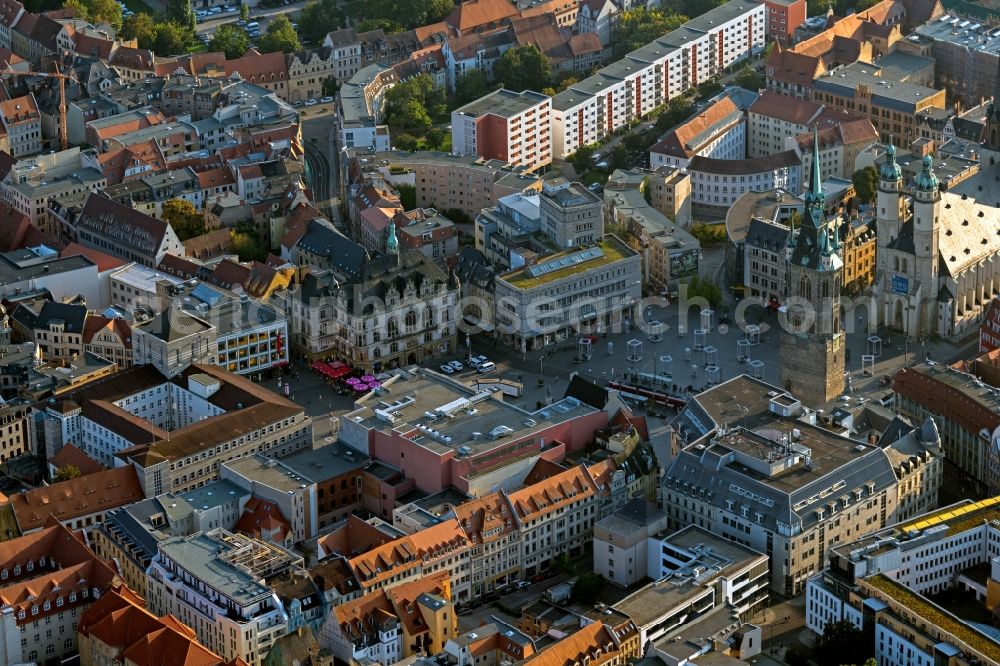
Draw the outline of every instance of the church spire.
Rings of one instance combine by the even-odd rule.
[[[805,197],[807,209],[811,207],[822,209],[825,198],[822,187],[822,183],[819,152],[818,128],[814,126],[813,139],[812,160],[812,166],[810,176],[810,184]]]
[[[397,255],[399,251],[398,240],[396,233],[396,227],[394,222],[390,221],[388,228],[388,237],[386,243],[386,253],[389,255]]]

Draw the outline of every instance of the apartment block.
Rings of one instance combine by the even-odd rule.
[[[766,12],[766,37],[785,43],[791,43],[795,30],[806,21],[807,9],[805,0],[765,0]]]
[[[848,621],[863,632],[864,648],[880,663],[907,663],[931,664],[945,662],[962,666],[1000,661],[1000,641],[989,625],[978,619],[996,607],[1000,580],[1000,530],[998,526],[1000,498],[996,497],[977,502],[966,500],[832,547],[829,566],[808,582],[806,589],[806,626],[819,634],[831,622]],[[967,601],[951,603],[944,591],[960,592]]]
[[[719,73],[726,68],[763,50],[765,41],[766,9],[765,4],[746,0],[732,0],[694,19],[561,92],[552,99],[552,156],[565,159],[581,146],[598,142],[615,131]]]
[[[0,120],[6,133],[6,142],[9,146],[10,154],[16,158],[37,154],[42,151],[42,128],[41,117],[33,92],[26,96],[0,101]]]
[[[782,595],[800,594],[809,578],[822,570],[831,545],[853,539],[868,531],[909,518],[936,504],[942,464],[941,444],[933,425],[915,428],[903,419],[893,423],[872,441],[860,442],[827,429],[793,396],[776,387],[741,375],[703,392],[687,404],[675,423],[679,451],[664,476],[663,501],[672,528],[695,524],[723,538],[765,553],[770,560],[771,588]],[[915,485],[912,498],[903,490]]]
[[[484,158],[502,160],[512,166],[521,166],[530,172],[551,163],[551,97],[530,90],[517,93],[501,88],[452,112],[452,152],[459,155],[477,155]]]
[[[160,615],[173,615],[191,627],[202,645],[229,660],[240,658],[251,666],[261,666],[276,640],[288,632],[288,617],[275,592],[265,582],[303,564],[302,558],[277,546],[218,529],[185,537],[173,537],[161,542],[147,572],[148,605],[151,612]]]

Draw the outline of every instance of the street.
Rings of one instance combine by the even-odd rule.
[[[266,32],[266,26],[269,19],[277,15],[288,14],[290,20],[295,20],[293,14],[298,12],[307,4],[305,0],[299,0],[288,5],[268,9],[256,8],[251,8],[250,13],[251,19],[260,22],[261,33]],[[197,33],[211,36],[222,24],[235,23],[240,17],[239,12],[219,14],[198,22],[195,29]],[[197,2],[193,9],[198,10]]]
[[[322,212],[339,228],[344,232],[339,205],[339,170],[336,134],[336,117],[333,104],[322,104],[310,107],[300,107],[300,115],[302,119],[302,131],[308,179],[312,192],[314,205]]]

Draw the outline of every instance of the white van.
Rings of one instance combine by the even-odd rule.
[[[477,372],[481,374],[495,371],[497,366],[491,361],[487,361],[477,366]]]
[[[245,29],[247,32],[252,31],[256,29],[259,29],[260,25],[258,21],[253,21],[246,24]]]

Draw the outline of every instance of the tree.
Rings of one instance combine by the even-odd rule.
[[[190,0],[166,0],[165,11],[165,15],[167,20],[176,22],[183,26],[191,26],[192,29],[196,25],[195,14]]]
[[[455,85],[455,93],[453,99],[453,103],[455,107],[461,106],[482,97],[488,93],[490,89],[485,72],[479,69],[471,69],[458,78]]]
[[[569,555],[564,553],[553,559],[552,564],[552,568],[560,574],[571,576],[575,573],[575,566],[572,559]]]
[[[291,53],[301,50],[302,47],[295,29],[286,15],[279,15],[271,20],[266,33],[260,41],[261,51],[265,53],[272,53],[276,52]]]
[[[382,18],[376,19],[367,19],[358,23],[355,27],[355,30],[360,33],[381,29],[387,34],[395,34],[405,31],[404,26],[396,21]]]
[[[71,464],[67,464],[57,469],[56,473],[53,480],[59,482],[73,479],[81,476],[81,471],[75,466]]]
[[[660,10],[640,7],[620,13],[612,41],[615,45],[613,56],[617,59],[651,42],[655,39],[679,27],[688,20],[687,16],[678,14],[666,13]]]
[[[245,21],[245,22],[249,20],[250,13],[249,6],[246,2],[241,2],[240,7],[240,16],[241,20]]]
[[[400,129],[406,132],[420,134],[424,133],[436,122],[440,122],[448,117],[448,110],[443,90],[436,88],[430,76],[421,74],[389,89],[385,96],[385,120],[390,127]]]
[[[721,92],[723,88],[717,79],[709,79],[698,84],[697,89],[698,96],[703,99],[709,98]]]
[[[299,20],[299,34],[302,39],[313,44],[319,44],[324,40],[327,34],[344,26],[344,16],[339,8],[336,0],[318,0],[308,4],[302,9]]]
[[[335,78],[331,76],[323,80],[322,87],[322,92],[324,96],[335,96],[339,90],[340,86]]]
[[[863,203],[870,203],[875,199],[879,178],[878,171],[872,166],[867,166],[854,172],[852,179],[858,200]]]
[[[595,573],[588,573],[579,577],[572,587],[571,597],[574,601],[591,606],[597,602],[605,584],[603,577]]]
[[[155,22],[149,13],[141,12],[124,19],[121,34],[122,39],[136,39],[140,48],[147,49],[152,49],[155,43],[157,32],[157,27]]]
[[[199,213],[192,203],[183,199],[171,199],[163,204],[161,218],[171,226],[178,237],[182,241],[199,236],[205,233],[205,228],[203,215]]]
[[[403,184],[395,186],[399,196],[400,204],[403,208],[403,209],[408,211],[416,208],[416,193],[415,186]]]
[[[705,299],[714,308],[720,307],[722,300],[722,296],[720,286],[709,280],[704,280],[696,276],[691,278],[687,284],[687,298],[689,299],[700,297]]]
[[[445,135],[444,131],[437,127],[432,127],[425,133],[425,142],[428,148],[433,149],[439,148],[444,141]]]
[[[584,145],[579,147],[573,155],[569,159],[577,175],[581,176],[593,167],[593,158],[595,151],[590,145]]]
[[[422,0],[418,3],[411,0],[355,0],[348,5],[346,10],[347,14],[358,17],[363,20],[382,19],[394,22],[401,22],[406,29],[411,29],[441,21],[454,9],[455,0]]]
[[[191,31],[183,25],[173,21],[157,24],[155,39],[152,46],[154,53],[159,56],[169,56],[184,53],[190,40]]]
[[[64,8],[73,11],[75,17],[86,21],[89,17],[89,8],[83,0],[66,0],[62,3]]]
[[[557,89],[559,92],[563,91],[567,89],[578,82],[577,78],[573,76],[567,76],[562,79],[558,84]]]
[[[208,45],[210,51],[224,53],[227,59],[235,59],[243,55],[249,47],[250,43],[250,39],[246,32],[242,29],[230,24],[223,24],[217,29]]]
[[[107,23],[113,27],[117,31],[121,29],[123,24],[123,18],[122,7],[114,0],[90,0],[89,20],[94,23]]]
[[[468,225],[473,223],[475,220],[462,210],[457,208],[450,208],[445,210],[444,215],[446,218],[456,224],[464,224]]]
[[[839,666],[843,664],[864,664],[870,656],[871,646],[865,643],[863,632],[847,619],[836,622],[827,622],[822,635],[812,651],[812,658],[821,666]]]
[[[415,136],[407,133],[401,133],[394,136],[393,143],[395,149],[410,152],[417,150],[419,141]]]
[[[267,252],[260,247],[256,234],[248,231],[240,231],[234,230],[231,235],[233,247],[233,251],[237,254],[240,261],[258,261],[266,258]]]
[[[690,116],[693,112],[693,108],[690,99],[685,96],[679,96],[670,100],[666,108],[658,117],[655,124],[656,129],[660,132],[664,132],[672,128]]]
[[[516,92],[520,92],[526,90],[539,91],[548,85],[551,77],[551,66],[547,57],[534,44],[509,49],[499,58],[494,67],[494,80],[507,89]]]
[[[748,64],[740,70],[735,79],[735,83],[739,86],[755,92],[766,86],[766,80],[763,74],[752,69]]]

